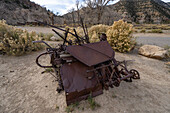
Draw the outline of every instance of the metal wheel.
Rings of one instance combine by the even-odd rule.
[[[130,72],[131,73],[135,75],[131,78],[136,79],[140,79],[140,75],[138,71],[134,69],[131,69]]]

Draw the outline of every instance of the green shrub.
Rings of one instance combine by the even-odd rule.
[[[143,29],[139,32],[141,33],[145,33],[146,31],[147,30]]]
[[[114,50],[121,52],[127,52],[131,50],[133,48],[134,48],[136,41],[135,43],[135,39],[132,35],[133,31],[133,25],[123,21],[124,20],[120,20],[115,22],[114,23],[111,27],[110,26],[106,33],[106,36],[107,34],[109,44],[111,45]]]
[[[101,25],[96,25],[91,27],[89,30],[90,43],[91,42],[95,42],[99,41],[99,37],[100,33],[106,33],[109,27],[110,26],[99,24]]]
[[[160,29],[153,29],[150,31],[147,32],[149,33],[162,33],[164,32]]]
[[[42,45],[40,44],[33,44],[32,41],[40,40],[40,36],[39,38],[38,35],[34,32],[29,33],[25,30],[22,30],[12,26],[6,24],[6,21],[2,20],[0,20],[0,47],[1,51],[2,51],[9,55],[22,55],[26,53],[31,51],[35,51],[41,49],[42,47]]]

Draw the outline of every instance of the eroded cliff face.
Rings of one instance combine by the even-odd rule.
[[[124,19],[124,20],[132,22],[147,23],[155,23],[168,22],[170,19],[170,7],[167,3],[163,2],[160,0],[119,0],[121,1],[114,5],[113,5],[118,12],[121,13]]]
[[[119,2],[113,5],[110,5],[106,7],[102,16],[101,19],[100,23],[105,24],[111,25],[114,21],[116,21],[120,19],[124,19],[124,20],[129,22],[144,23],[170,23],[170,3],[166,3],[160,0],[120,0]],[[30,0],[0,0],[0,19],[4,19],[6,20],[8,24],[14,25],[29,24],[35,23],[35,19],[46,23],[53,24],[58,24],[60,25],[66,23],[66,24],[70,24],[74,22],[78,22],[79,21],[78,16],[76,11],[72,12],[74,13],[69,13],[62,16],[57,16],[45,8],[38,5],[33,2],[30,2]],[[81,16],[87,24],[97,24],[97,10],[92,11],[85,7],[80,10],[80,14]]]
[[[0,3],[0,19],[4,19],[6,20],[8,24],[15,25],[25,24],[34,23],[36,19],[43,22],[52,24],[53,23],[55,24],[62,23],[62,18],[60,17],[58,17],[48,10],[45,9],[47,8],[41,7],[41,6],[34,3],[35,2],[30,2],[30,0],[1,0]]]
[[[104,12],[101,18],[101,19],[100,23],[109,25],[113,24],[113,21],[116,21],[120,19],[124,19],[125,21],[139,23],[170,23],[170,5],[160,0],[121,0],[115,4],[111,5],[108,5],[104,10]],[[92,12],[89,8],[85,7],[81,9],[80,12],[81,17],[83,17],[86,22],[86,23],[93,24],[97,24],[97,9],[94,9]],[[73,16],[75,21],[78,21],[76,12],[72,12],[65,15],[64,14],[64,19],[65,19],[67,23],[73,23]]]

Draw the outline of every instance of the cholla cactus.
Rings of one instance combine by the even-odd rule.
[[[36,33],[35,32],[29,33],[25,30],[22,30],[12,26],[5,24],[7,23],[3,20],[0,20],[0,49],[7,54],[12,55],[21,55],[26,53],[27,52],[38,50],[42,47],[40,44],[33,44],[32,41],[40,40],[40,39]]]
[[[99,41],[99,37],[100,33],[106,33],[109,27],[110,26],[99,24],[101,25],[96,25],[91,27],[89,30],[90,43],[91,42],[95,42]]]
[[[123,21],[124,20],[120,20],[115,22],[114,23],[111,27],[110,26],[106,33],[108,38],[108,41],[114,50],[121,52],[126,52],[130,51],[134,46],[135,44],[135,39],[132,35],[133,29],[133,25]]]

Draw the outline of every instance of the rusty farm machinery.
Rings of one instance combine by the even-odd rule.
[[[129,70],[127,68],[127,62],[125,61],[120,62],[115,59],[115,53],[114,51],[107,41],[107,38],[105,34],[100,35],[100,41],[95,43],[91,43],[90,44],[88,35],[87,28],[83,23],[82,26],[85,36],[83,37],[78,36],[76,31],[74,28],[74,33],[70,32],[69,33],[69,29],[65,30],[55,26],[51,25],[48,25],[59,30],[64,31],[64,36],[58,32],[54,29],[52,29],[55,33],[63,39],[63,44],[61,44],[56,48],[52,48],[50,45],[43,41],[36,41],[33,43],[43,43],[47,45],[48,47],[46,52],[39,55],[36,60],[37,65],[43,68],[53,68],[55,71],[59,87],[57,89],[58,93],[62,92],[60,91],[65,91],[67,105],[70,105],[72,103],[86,99],[91,95],[93,97],[97,96],[103,93],[103,89],[108,90],[109,88],[118,87],[122,81],[132,82],[132,79],[140,79],[140,76],[137,70],[133,69]],[[39,58],[44,55],[46,55],[49,54],[51,58],[51,66],[44,66],[39,63]],[[68,40],[68,34],[72,34],[75,38],[74,40]]]

